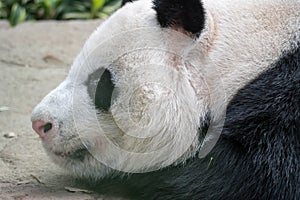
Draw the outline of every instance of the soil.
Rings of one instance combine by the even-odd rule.
[[[79,52],[84,42],[95,28],[101,23],[101,20],[92,20],[90,21],[75,21],[59,22],[55,21],[27,22],[11,28],[8,23],[4,21],[0,21],[0,199],[46,199],[70,199],[74,200],[79,199],[118,199],[113,197],[101,195],[93,191],[86,190],[85,186],[78,183],[50,160],[43,149],[40,138],[34,132],[31,128],[30,116],[33,108],[46,94],[57,86],[66,76],[74,58]]]

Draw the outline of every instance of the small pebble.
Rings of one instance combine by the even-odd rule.
[[[15,138],[16,136],[16,134],[12,132],[11,132],[4,134],[4,137],[7,138]]]
[[[0,112],[9,111],[11,109],[9,107],[5,106],[0,106]]]

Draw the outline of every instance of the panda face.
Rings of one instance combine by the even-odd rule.
[[[261,73],[267,70],[271,65],[285,51],[295,44],[291,38],[300,38],[295,24],[299,24],[299,4],[294,0],[284,3],[278,0],[250,1],[241,3],[235,0],[208,1],[191,1],[191,4],[166,1],[139,0],[132,2],[128,2],[99,27],[89,38],[75,61],[65,81],[45,97],[33,111],[32,118],[34,128],[42,137],[45,148],[54,161],[78,176],[100,178],[115,172],[147,172],[183,162],[194,155],[200,150],[200,157],[205,156],[217,141],[228,104],[236,92]],[[204,140],[200,136],[206,123],[215,124],[208,131]],[[168,8],[179,12],[167,12]]]

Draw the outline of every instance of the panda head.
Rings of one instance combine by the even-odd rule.
[[[257,75],[266,70],[283,51],[291,46],[289,38],[296,37],[293,16],[298,10],[291,5],[282,5],[279,0],[273,1],[271,8],[266,0],[257,5],[254,0],[245,2],[241,5],[237,0],[222,0],[217,2],[206,0],[181,0],[177,1],[165,0],[138,0],[136,1],[124,1],[123,6],[98,28],[90,37],[75,60],[67,78],[38,104],[32,114],[33,128],[42,138],[44,147],[55,162],[78,176],[100,178],[115,172],[145,172],[181,163],[196,155],[205,156],[213,146],[221,132],[227,104],[235,93]],[[211,124],[206,134],[207,124]]]

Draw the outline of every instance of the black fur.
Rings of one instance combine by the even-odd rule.
[[[110,187],[114,186],[113,193],[117,191],[116,187],[121,187],[123,191],[127,191],[127,195],[131,195],[137,199],[174,200],[272,200],[300,200],[300,194],[300,47],[294,51],[286,54],[280,59],[268,70],[262,74],[238,92],[228,106],[224,129],[218,143],[210,154],[205,159],[194,158],[188,161],[184,166],[172,167],[160,171],[143,174],[136,174],[124,179],[105,180],[100,186],[104,189],[106,184]]]
[[[204,27],[205,19],[205,12],[202,4],[200,0],[154,0],[154,8],[157,13],[157,18],[159,22],[162,27],[168,27],[174,25],[179,26],[183,28],[187,31],[195,34],[199,34]]]
[[[125,5],[126,3],[136,1],[134,0],[122,0],[121,7]]]
[[[111,103],[112,95],[114,88],[114,84],[112,81],[112,76],[109,70],[105,70],[102,75],[99,81],[97,86],[95,98],[95,102],[96,108],[100,109],[101,110],[107,111],[110,109]]]
[[[100,110],[105,112],[109,111],[111,104],[111,100],[113,91],[115,87],[114,83],[113,82],[113,78],[109,70],[102,68],[100,68],[90,75],[86,83],[88,90],[89,95],[94,102],[95,103],[95,107]]]

